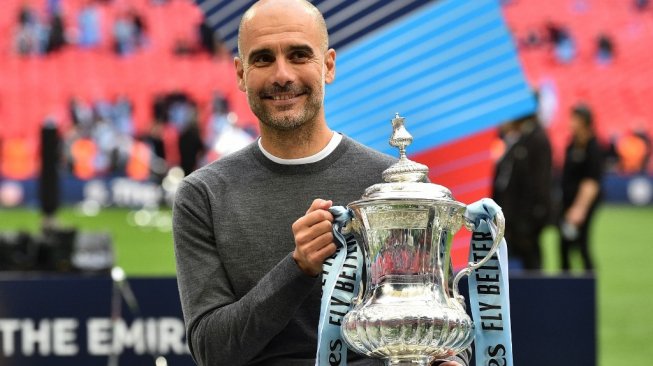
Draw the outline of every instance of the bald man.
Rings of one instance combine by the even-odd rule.
[[[173,224],[179,288],[191,353],[197,363],[203,366],[230,365],[315,365],[321,290],[321,275],[323,261],[336,252],[331,230],[333,217],[328,210],[333,204],[344,205],[360,198],[367,187],[380,182],[382,172],[397,160],[364,146],[330,129],[326,122],[323,102],[326,84],[335,80],[336,51],[328,48],[328,36],[325,21],[318,9],[304,0],[271,0],[258,2],[245,12],[240,23],[238,42],[239,53],[235,60],[238,86],[247,96],[250,107],[259,120],[261,136],[255,143],[204,167],[185,178],[176,195]],[[384,365],[381,360],[366,359],[349,351],[349,365]],[[456,366],[461,364],[454,361],[435,361],[437,365]],[[465,359],[451,358],[464,363]]]

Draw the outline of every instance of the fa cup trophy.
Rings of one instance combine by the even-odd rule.
[[[428,365],[431,360],[461,352],[470,345],[474,337],[474,324],[464,309],[464,299],[458,292],[458,283],[461,278],[484,264],[495,252],[503,236],[504,220],[500,211],[495,215],[496,235],[486,256],[476,263],[471,262],[451,282],[449,277],[451,238],[463,225],[472,231],[474,224],[465,219],[466,205],[454,199],[450,190],[445,187],[428,182],[428,167],[407,159],[406,148],[413,140],[404,125],[404,118],[397,116],[392,120],[393,130],[390,144],[399,149],[400,157],[398,162],[383,172],[384,183],[376,184],[366,189],[362,198],[348,205],[355,217],[345,228],[356,236],[364,254],[365,278],[360,284],[360,291],[352,309],[344,317],[341,330],[343,338],[351,350],[371,357],[385,359],[388,365]]]

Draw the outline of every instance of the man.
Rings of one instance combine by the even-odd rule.
[[[541,260],[540,236],[543,229],[549,222],[551,210],[552,164],[551,146],[545,131],[540,124],[535,115],[528,115],[500,126],[505,148],[505,152],[496,164],[493,185],[493,198],[502,208],[506,221],[510,223],[505,230],[505,237],[509,244],[508,248],[510,260],[518,261],[521,268],[528,270],[540,270],[542,266]]]
[[[562,200],[562,216],[559,221],[561,262],[562,271],[569,271],[571,267],[570,258],[572,248],[579,248],[585,271],[590,272],[594,271],[594,265],[590,250],[590,232],[591,224],[601,199],[601,183],[603,172],[603,153],[594,130],[594,120],[592,111],[587,105],[580,103],[572,107],[570,125],[572,134],[571,139],[566,148],[561,182]]]
[[[336,252],[331,230],[333,217],[328,211],[332,204],[343,205],[360,198],[365,188],[381,181],[381,172],[396,160],[374,151],[330,130],[326,122],[323,105],[325,84],[334,81],[336,52],[328,47],[328,37],[323,17],[315,7],[303,0],[264,0],[255,4],[242,17],[239,32],[239,54],[235,61],[239,88],[246,93],[251,108],[260,121],[261,136],[258,141],[197,171],[186,178],[177,193],[174,209],[174,234],[179,286],[191,353],[199,365],[313,365],[315,361],[321,282],[320,275],[324,260]],[[349,365],[382,365],[379,360],[366,359],[349,352]],[[443,362],[446,366],[460,365],[455,362]]]

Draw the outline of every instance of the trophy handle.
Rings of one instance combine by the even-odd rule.
[[[352,308],[363,302],[367,283],[368,267],[367,269],[368,262],[365,256],[365,250],[363,247],[363,241],[362,226],[360,220],[354,216],[348,221],[346,226],[341,229],[342,234],[350,234],[354,236],[362,256],[361,278],[359,280],[359,287],[358,292],[355,298],[352,298]]]
[[[484,265],[494,254],[498,248],[500,243],[504,236],[505,228],[505,218],[501,210],[498,210],[494,216],[494,220],[488,223],[495,229],[491,231],[496,234],[495,235],[491,249],[484,258],[477,262],[469,262],[466,268],[462,270],[454,277],[453,284],[453,295],[458,301],[464,304],[464,297],[460,295],[458,285],[463,276],[468,276],[475,270]],[[475,223],[463,217],[465,227],[472,232],[475,228]]]

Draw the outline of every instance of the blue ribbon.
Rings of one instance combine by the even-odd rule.
[[[328,211],[334,216],[333,229],[333,233],[335,241],[336,246],[340,248],[347,245],[347,238],[342,234],[342,230],[350,220],[351,221],[355,215],[351,209],[341,206],[332,206]]]
[[[347,347],[342,339],[340,329],[344,315],[351,309],[353,300],[358,294],[363,262],[363,254],[352,235],[342,235],[342,229],[353,217],[353,213],[350,209],[340,206],[332,206],[329,210],[334,217],[333,228],[334,241],[338,249],[336,253],[325,261],[323,265],[322,282],[322,299],[318,330],[318,346],[316,358],[316,366],[323,365],[333,366],[338,365],[347,366]]]
[[[470,301],[472,315],[475,325],[475,334],[474,343],[476,358],[476,366],[513,366],[510,312],[508,274],[508,261],[506,240],[502,239],[497,252],[482,266],[471,273],[468,280]],[[477,262],[487,255],[497,234],[497,230],[492,220],[501,209],[492,199],[483,199],[468,206],[465,215],[468,220],[474,223],[474,228],[470,245],[469,262]]]

